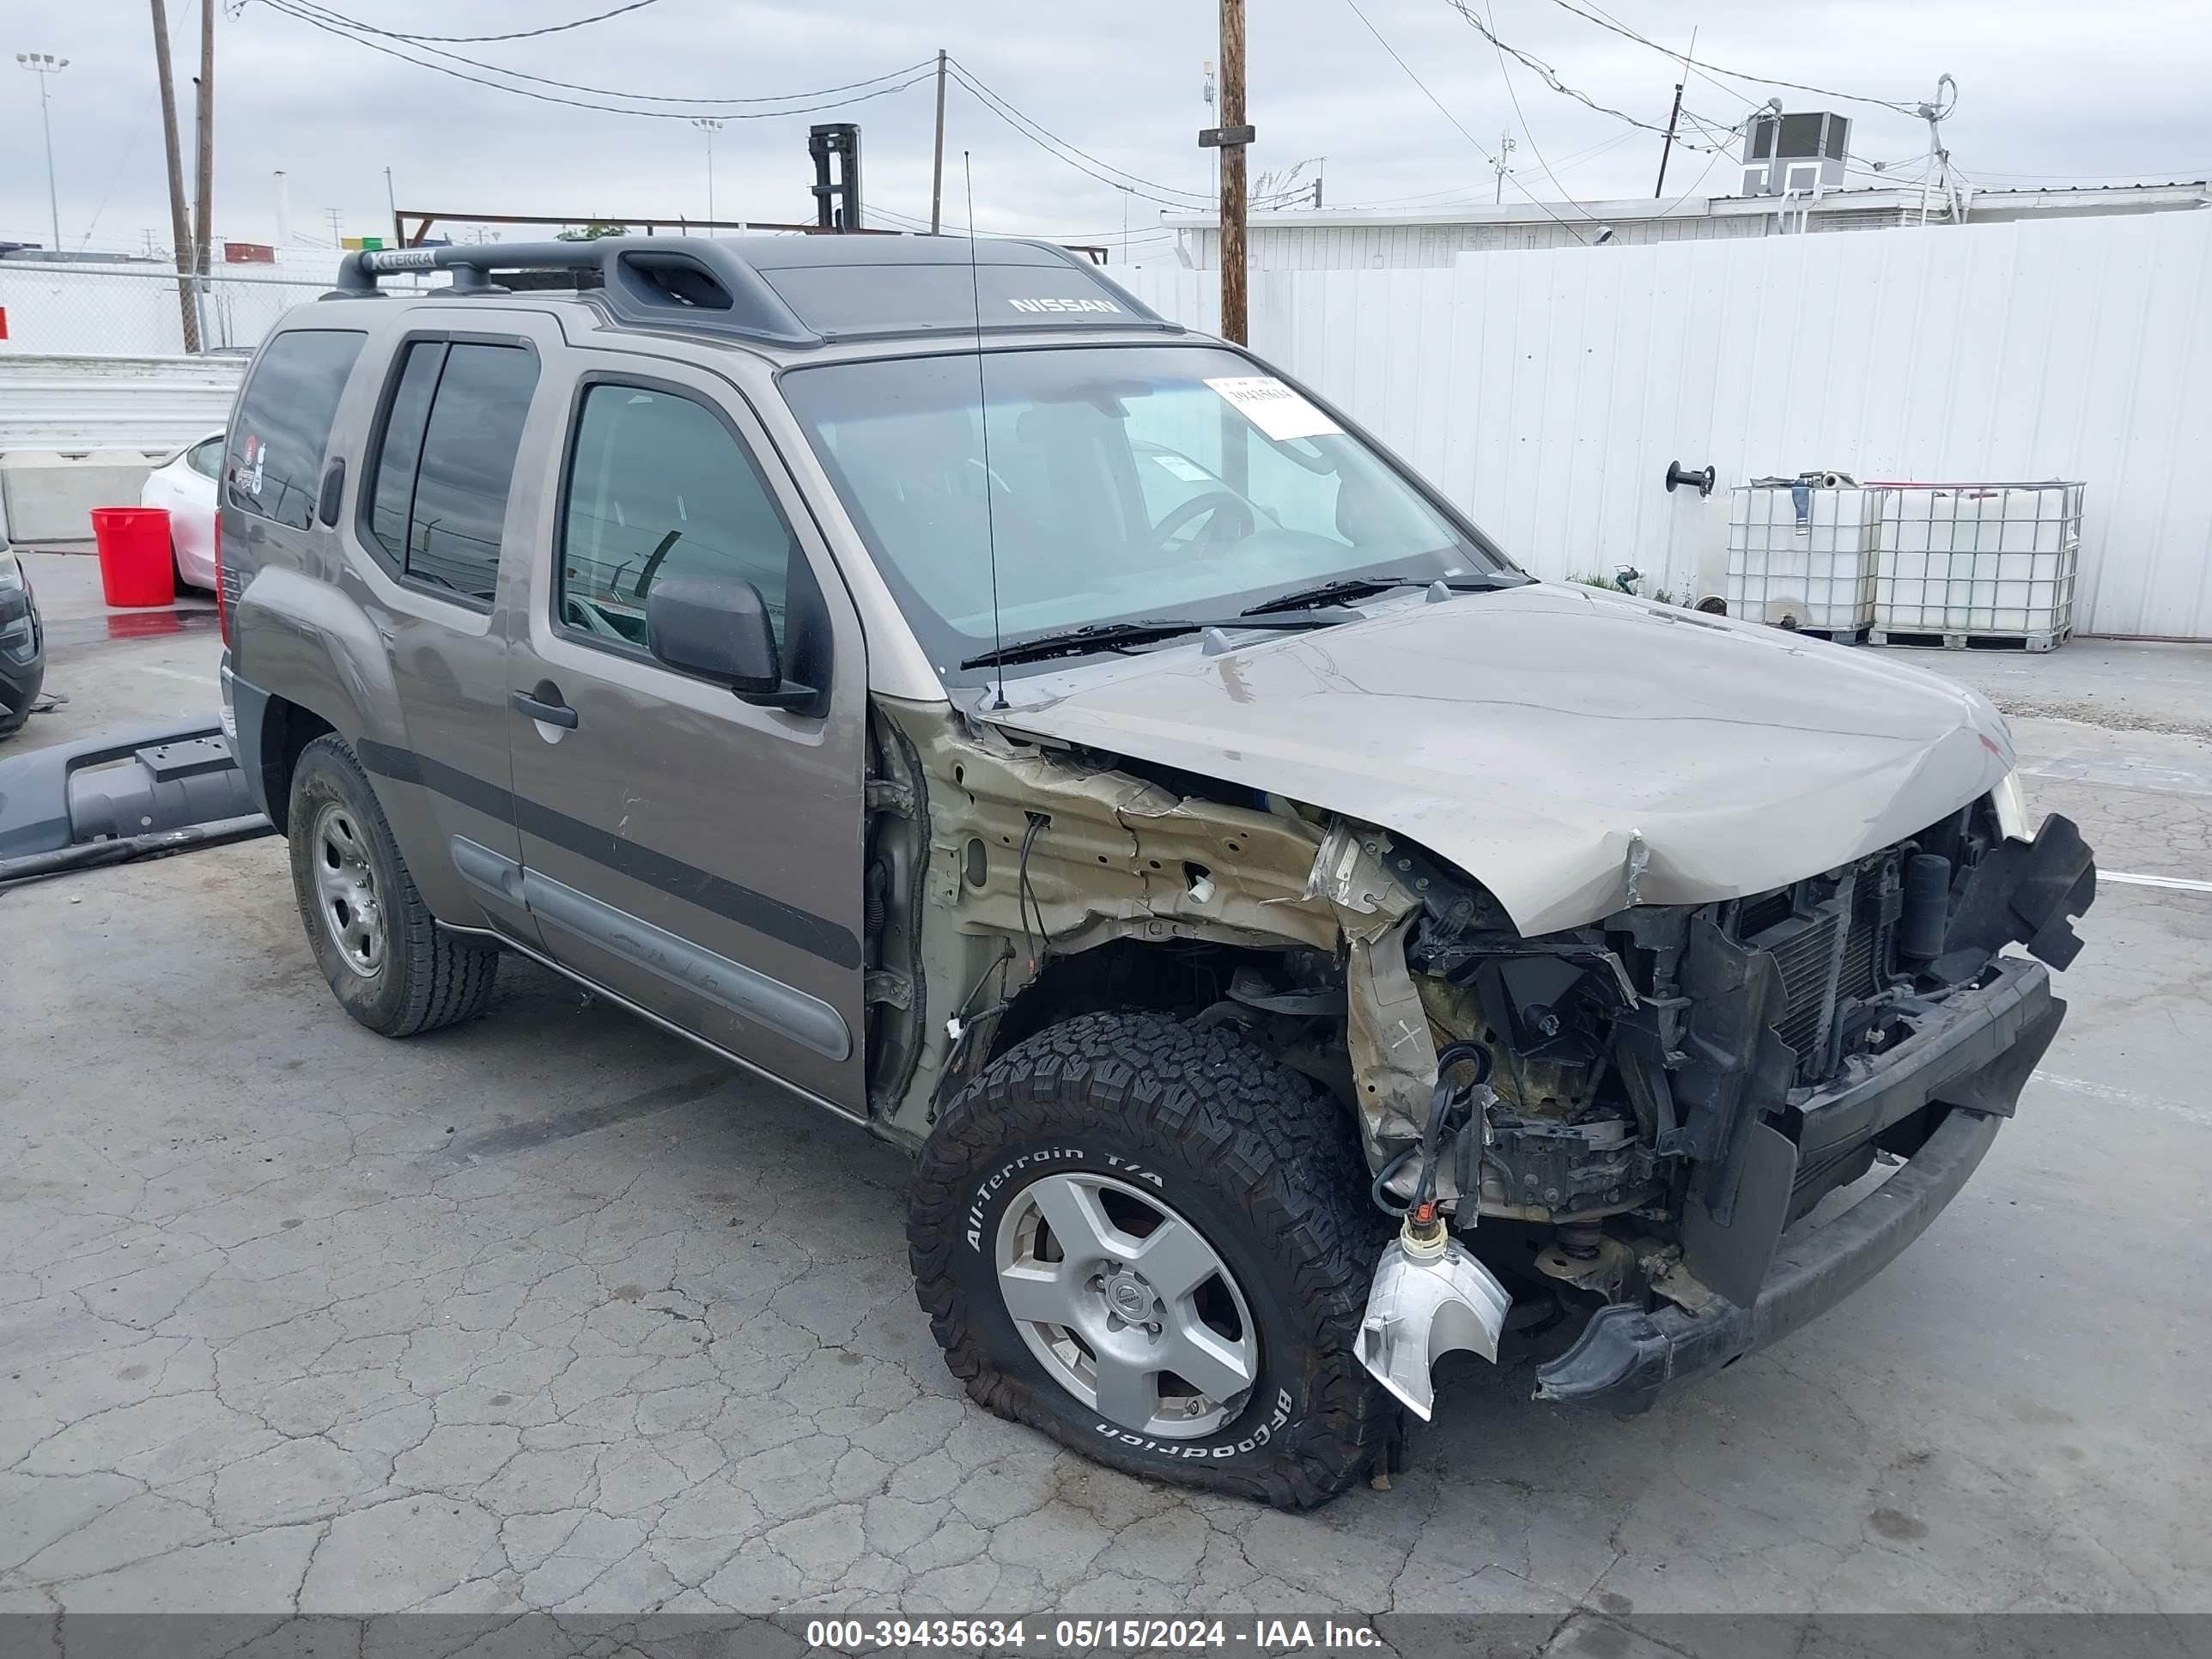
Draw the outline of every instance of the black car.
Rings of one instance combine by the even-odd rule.
[[[27,572],[3,538],[0,536],[0,738],[11,735],[24,725],[42,687],[45,670],[45,651],[42,625]]]

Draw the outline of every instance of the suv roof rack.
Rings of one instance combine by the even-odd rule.
[[[363,250],[344,256],[328,300],[376,297],[384,274],[449,270],[455,297],[504,294],[490,277],[500,272],[572,272],[580,276],[580,291],[623,324],[709,331],[787,348],[816,347],[841,339],[904,334],[933,335],[1058,326],[1114,327],[1182,332],[1085,261],[1053,244],[1008,239],[811,236],[733,238],[610,237],[590,241]]]

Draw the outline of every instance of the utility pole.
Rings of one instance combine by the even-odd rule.
[[[49,190],[50,215],[53,251],[58,254],[62,251],[48,100],[48,88],[51,76],[69,66],[68,58],[58,58],[49,53],[16,53],[18,65],[39,76],[40,82],[40,106]]]
[[[1218,149],[1220,180],[1218,240],[1221,289],[1221,330],[1224,338],[1238,344],[1248,343],[1246,241],[1246,149],[1256,136],[1245,118],[1245,38],[1243,0],[1219,0],[1221,126],[1200,132],[1200,146]]]
[[[714,135],[725,126],[724,119],[718,118],[692,118],[691,124],[704,133],[706,139],[708,219],[711,223],[715,218],[714,167]]]
[[[184,185],[168,31],[164,0],[150,0],[160,100],[164,136],[174,261],[179,270],[178,290],[184,351],[195,356],[201,350],[198,313],[185,275],[190,258],[191,230]]]
[[[1502,204],[1503,180],[1511,171],[1507,157],[1516,146],[1516,141],[1510,137],[1510,130],[1502,129],[1498,153],[1493,162],[1493,170],[1495,176],[1494,204]]]
[[[211,211],[213,149],[215,38],[214,20],[217,6],[210,0],[201,0],[200,72],[196,82],[197,156],[197,194],[194,237],[196,272],[200,279],[200,295],[204,301],[206,280],[211,272]]]
[[[343,238],[343,217],[342,210],[337,207],[326,209],[326,217],[331,228],[331,245],[334,249],[342,248]]]
[[[1674,87],[1673,103],[1662,145],[1662,153],[1655,188],[1655,201],[1663,196],[1664,181],[1678,125],[1685,83],[1688,71],[1691,56],[1694,52],[1696,31],[1693,27],[1689,49],[1683,57],[1685,81],[1678,81]]]
[[[945,49],[939,49],[937,55],[934,132],[930,234],[933,236],[940,234],[947,58]],[[969,230],[972,238],[974,228],[971,223]]]

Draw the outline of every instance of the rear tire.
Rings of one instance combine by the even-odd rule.
[[[477,1012],[493,988],[499,962],[497,949],[442,932],[418,894],[365,772],[341,738],[326,734],[305,746],[293,775],[287,821],[295,896],[314,956],[340,1005],[360,1024],[386,1036],[405,1037],[459,1022]]]
[[[1345,1113],[1307,1080],[1226,1030],[1197,1029],[1158,1013],[1115,1012],[1081,1016],[1042,1031],[1002,1055],[957,1098],[924,1148],[915,1178],[908,1236],[918,1294],[951,1370],[978,1403],[1121,1470],[1301,1509],[1327,1502],[1369,1472],[1385,1447],[1397,1410],[1358,1360],[1354,1343],[1382,1239]],[[1133,1395],[1128,1370],[1149,1379]],[[1188,1354],[1200,1375],[1176,1370]]]

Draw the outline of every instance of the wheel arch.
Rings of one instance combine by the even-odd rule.
[[[986,1065],[1038,1031],[1084,1014],[1128,1009],[1187,1016],[1197,1015],[1230,999],[1230,983],[1238,968],[1251,967],[1270,973],[1301,947],[1287,944],[1279,949],[1216,943],[1201,939],[1152,940],[1125,937],[1110,939],[1090,949],[1048,959],[1036,974],[1017,991],[998,1017],[983,1058]]]
[[[279,835],[289,835],[289,816],[292,781],[301,756],[308,744],[321,736],[337,734],[337,727],[319,713],[284,697],[272,695],[268,698],[263,712],[257,761],[270,821]]]

